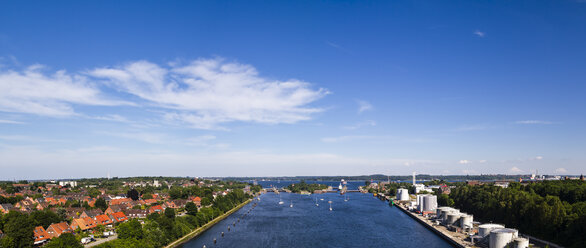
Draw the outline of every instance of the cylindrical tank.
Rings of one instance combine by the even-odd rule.
[[[455,211],[453,210],[455,209],[449,208],[445,209],[444,208],[441,212],[441,219],[444,224],[447,220],[447,215]]]
[[[513,239],[513,247],[516,248],[528,248],[529,246],[529,240],[525,238],[518,237]]]
[[[492,230],[497,229],[506,228],[502,225],[498,224],[483,224],[478,226],[478,235],[484,237],[488,235],[489,235]]]
[[[427,212],[435,211],[435,210],[437,207],[437,196],[433,195],[426,195],[422,197],[423,202],[422,211]]]
[[[464,228],[468,227],[472,228],[473,226],[473,216],[471,215],[465,214],[460,217],[460,227]]]
[[[517,237],[518,231],[514,229],[506,228],[502,228],[500,229],[495,229],[490,232],[489,243],[489,248],[504,248],[510,243],[514,240],[513,239]]]
[[[460,213],[456,213],[452,212],[452,213],[447,214],[447,219],[445,223],[447,225],[452,225],[456,223],[459,219],[461,214]]]
[[[448,208],[450,207],[438,207],[436,210],[436,218],[439,218],[437,219],[441,218],[442,212],[444,209]]]
[[[397,199],[400,201],[408,201],[409,199],[409,194],[407,189],[399,188],[397,191]]]

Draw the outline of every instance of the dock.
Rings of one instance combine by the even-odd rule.
[[[448,231],[446,227],[439,225],[435,225],[429,220],[422,216],[416,214],[404,208],[401,204],[397,204],[396,207],[405,213],[409,216],[417,221],[427,228],[435,233],[455,247],[462,248],[476,248],[473,243],[464,240],[468,237],[464,234],[455,232]]]

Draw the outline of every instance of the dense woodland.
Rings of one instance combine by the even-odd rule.
[[[475,219],[484,222],[502,223],[509,227],[519,228],[520,232],[535,236],[568,247],[586,247],[586,182],[578,180],[563,180],[559,181],[547,181],[528,184],[524,186],[519,183],[511,183],[507,189],[491,185],[471,186],[460,186],[453,189],[449,195],[442,195],[438,200],[439,205],[446,205],[453,206],[473,215]]]

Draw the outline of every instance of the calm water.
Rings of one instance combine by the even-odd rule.
[[[349,201],[344,201],[344,196],[333,193],[307,196],[303,195],[284,193],[278,194],[268,193],[261,196],[257,206],[252,210],[253,203],[249,204],[216,225],[198,237],[183,245],[186,248],[200,248],[205,244],[207,248],[214,247],[424,247],[428,248],[441,247],[450,247],[452,246],[394,207],[389,207],[386,202],[380,201],[369,194],[353,193],[348,193]],[[332,201],[333,211],[329,211],[328,201]],[[279,205],[279,196],[286,204]],[[217,245],[213,244],[213,238],[217,238]],[[317,196],[319,207],[314,204]],[[222,232],[226,233],[224,237],[220,237]],[[235,226],[231,225],[239,219]],[[289,207],[292,201],[293,208]],[[230,226],[231,232],[226,228]]]

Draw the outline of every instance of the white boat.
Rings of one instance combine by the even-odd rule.
[[[350,198],[346,196],[344,200],[345,201],[347,202],[349,199]]]
[[[281,200],[281,196],[279,194],[280,198],[279,201],[279,205],[281,205],[285,203]]]
[[[331,200],[330,203],[329,201],[330,205],[329,211],[332,211],[333,210],[331,206]]]
[[[291,208],[293,208],[293,205],[291,200],[290,207]]]
[[[318,201],[317,203],[317,198],[315,198],[315,205],[318,206],[319,206]]]

